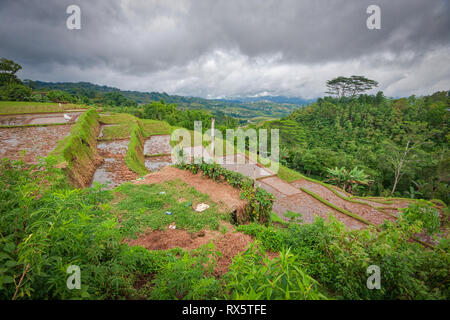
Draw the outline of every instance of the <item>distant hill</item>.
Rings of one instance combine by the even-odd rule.
[[[318,99],[305,99],[297,97],[274,96],[261,96],[257,97],[248,97],[228,99],[219,99],[222,101],[231,101],[241,103],[265,102],[271,102],[279,104],[287,104],[302,105],[306,105],[316,101]]]
[[[203,109],[215,114],[221,113],[230,116],[243,120],[249,120],[255,122],[279,118],[287,116],[295,109],[314,101],[315,100],[306,100],[299,98],[293,98],[278,96],[268,96],[255,98],[251,97],[246,98],[226,99],[208,99],[197,97],[170,95],[164,92],[149,92],[127,91],[112,87],[98,85],[87,82],[79,82],[75,83],[71,82],[49,82],[24,80],[24,82],[34,90],[39,91],[59,90],[67,92],[71,94],[79,94],[84,95],[92,99],[100,98],[104,93],[115,92],[120,92],[127,98],[135,101],[139,104],[146,104],[155,101],[163,100],[168,103],[175,103],[181,108]]]

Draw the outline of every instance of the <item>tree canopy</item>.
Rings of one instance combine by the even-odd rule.
[[[347,96],[354,97],[357,95],[370,90],[373,88],[378,86],[378,82],[367,78],[363,76],[356,76],[354,75],[350,77],[345,77],[341,76],[328,81],[326,84],[328,89],[327,93],[335,95],[339,98],[345,97]]]

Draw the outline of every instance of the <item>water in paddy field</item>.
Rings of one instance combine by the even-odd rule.
[[[117,155],[125,155],[128,149],[129,140],[126,139],[124,140],[103,141],[98,143],[97,148],[100,152],[108,152]]]
[[[18,126],[16,127],[0,128],[0,158],[4,157],[16,160],[23,160],[28,163],[38,163],[38,157],[45,157],[57,146],[58,142],[66,136],[70,134],[71,126],[70,124],[68,125],[34,127],[22,127]],[[24,157],[22,150],[26,152]]]
[[[172,150],[171,146],[170,145],[170,135],[155,135],[146,140],[144,144],[144,155],[170,154]]]
[[[108,189],[111,189],[127,181],[133,180],[135,176],[126,166],[124,162],[124,158],[128,149],[129,140],[115,140],[113,141],[103,141],[98,143],[97,148],[100,155],[104,158],[104,162],[97,168],[93,176],[91,187],[96,182],[103,184],[106,184]]]
[[[14,126],[46,124],[66,123],[70,124],[76,122],[78,118],[83,112],[63,112],[61,113],[49,113],[35,114],[1,115],[0,118],[0,125]],[[65,114],[72,118],[69,120],[64,117]]]
[[[91,186],[93,186],[95,182],[99,182],[98,183],[107,185],[108,187],[106,188],[113,188],[119,185],[114,177],[113,173],[107,168],[111,165],[114,166],[115,164],[116,159],[110,158],[105,158],[103,164],[97,168],[93,176]]]
[[[172,164],[171,158],[170,154],[165,156],[161,156],[147,157],[145,159],[145,165],[148,170],[152,171],[156,171],[162,168],[163,167],[168,166]]]

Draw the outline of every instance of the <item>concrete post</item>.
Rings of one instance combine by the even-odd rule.
[[[214,129],[215,119],[213,118],[210,120],[212,121],[211,124],[211,157],[212,155],[213,159],[215,159],[214,148]]]

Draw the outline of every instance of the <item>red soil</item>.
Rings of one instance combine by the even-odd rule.
[[[228,268],[231,263],[233,258],[239,253],[245,251],[248,246],[253,240],[251,236],[235,231],[231,224],[226,224],[228,229],[227,233],[223,234],[218,231],[207,230],[203,230],[199,232],[190,233],[185,230],[172,229],[151,231],[141,235],[137,239],[126,241],[130,245],[136,245],[144,247],[150,250],[166,250],[177,247],[183,249],[192,250],[198,248],[211,242],[214,243],[216,249],[221,254],[216,261],[216,265],[214,271],[214,275],[218,277],[228,272]],[[278,253],[268,252],[269,259],[278,256]]]

